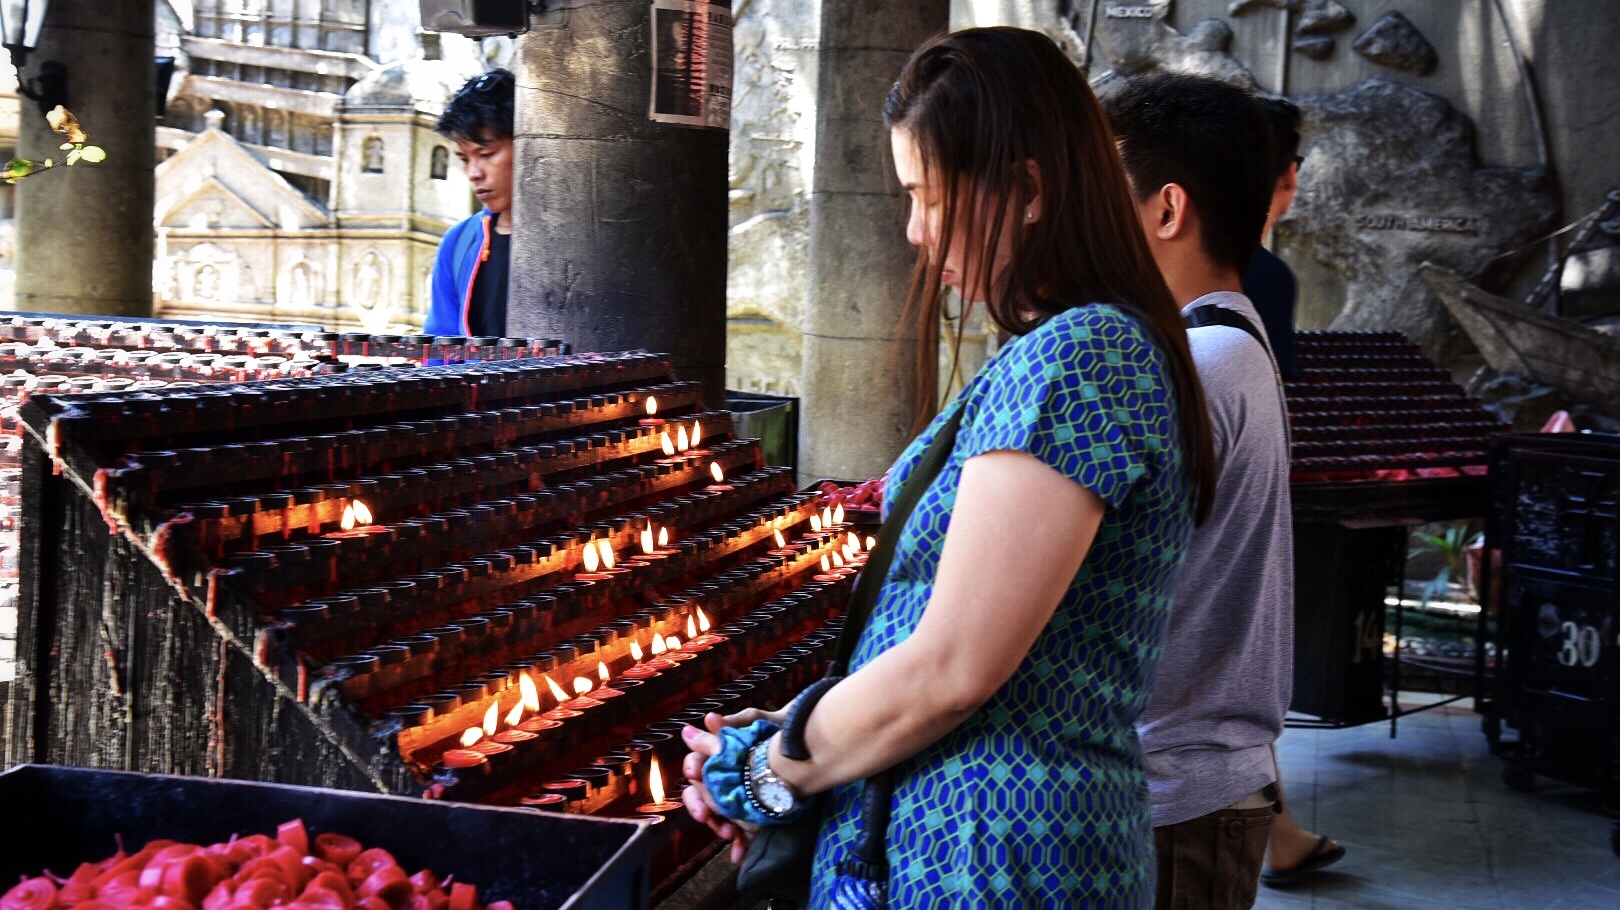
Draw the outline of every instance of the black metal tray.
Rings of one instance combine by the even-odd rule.
[[[300,817],[312,834],[331,831],[357,838],[364,846],[386,848],[410,872],[424,868],[477,886],[480,903],[507,899],[519,910],[643,910],[647,905],[649,867],[654,846],[645,823],[295,786],[24,764],[0,774],[0,880],[9,884],[47,869],[66,876],[82,861],[100,860],[116,852],[115,834],[129,851],[159,837],[206,845],[227,840],[234,834],[274,834],[279,823]]]

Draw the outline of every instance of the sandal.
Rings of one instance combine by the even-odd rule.
[[[1299,881],[1313,873],[1332,865],[1344,857],[1346,850],[1342,845],[1334,844],[1330,837],[1322,835],[1306,859],[1291,868],[1283,870],[1262,871],[1260,881],[1269,886],[1278,886],[1291,884]]]

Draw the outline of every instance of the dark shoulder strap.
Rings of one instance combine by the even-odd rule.
[[[860,574],[846,612],[833,659],[824,678],[811,685],[790,705],[782,731],[781,750],[788,759],[804,761],[812,757],[804,743],[804,726],[810,712],[827,690],[848,672],[848,665],[857,641],[868,620],[891,563],[898,536],[925,489],[940,472],[954,445],[963,407],[960,401],[908,478],[896,499]]]
[[[878,594],[886,577],[901,531],[924,491],[939,474],[953,448],[964,405],[958,401],[954,411],[919,460],[896,499],[859,576],[846,613],[833,661],[828,670],[827,676],[841,676],[845,674],[856,643],[874,607]]]
[[[1214,305],[1205,305],[1196,308],[1184,315],[1183,321],[1187,329],[1216,325],[1239,329],[1247,333],[1270,354],[1270,348],[1266,339],[1255,325],[1239,313]]]

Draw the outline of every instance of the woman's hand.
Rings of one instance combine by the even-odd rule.
[[[702,781],[703,763],[719,751],[720,745],[717,733],[721,728],[745,726],[759,719],[765,719],[778,724],[782,723],[786,711],[767,712],[751,708],[728,716],[710,712],[704,719],[706,730],[689,725],[682,730],[683,742],[692,750],[683,761],[681,770],[689,785],[682,793],[682,802],[694,819],[707,825],[721,839],[731,841],[730,856],[733,863],[741,863],[757,827],[747,823],[728,818],[721,813]]]

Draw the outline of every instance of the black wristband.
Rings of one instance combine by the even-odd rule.
[[[810,712],[821,698],[832,686],[841,681],[842,677],[828,677],[817,681],[807,688],[788,708],[781,733],[781,752],[784,758],[796,761],[807,761],[812,757],[804,741],[804,728]]]

